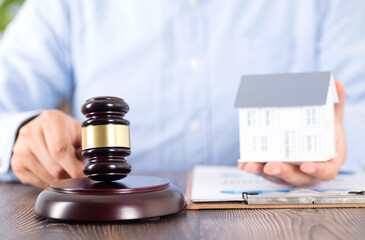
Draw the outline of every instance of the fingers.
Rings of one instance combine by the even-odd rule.
[[[81,125],[78,121],[73,118],[68,116],[69,117],[70,125],[73,130],[70,133],[71,142],[75,150],[77,156],[78,152],[80,152],[81,158],[78,159],[82,159],[83,158],[81,154],[82,144],[82,129]]]
[[[328,181],[334,179],[337,175],[342,164],[343,163],[336,158],[340,157],[337,157],[333,159],[326,162],[304,162],[299,166],[288,163],[282,162],[269,162],[265,164],[263,163],[241,163],[239,166],[240,169],[250,173],[253,173],[261,176],[273,182],[280,183],[284,183],[299,186],[309,185],[321,181]]]
[[[246,163],[240,162],[237,164],[237,166],[240,170],[244,170],[244,165],[245,167]]]
[[[32,155],[20,154],[19,155],[16,151],[13,155],[11,162],[11,167],[13,171],[20,181],[24,184],[31,184],[40,188],[46,188],[51,180],[49,180],[47,174],[42,176],[42,172],[45,173],[41,169],[41,173],[37,175],[33,172],[36,167],[35,165],[34,167],[34,156],[32,159]],[[37,172],[39,172],[38,170],[37,168]],[[27,165],[23,164],[26,163]]]
[[[324,162],[304,162],[299,166],[288,163],[282,162],[257,163],[240,163],[238,168],[247,172],[256,174],[261,176],[273,182],[280,183],[285,183],[298,186],[302,186],[312,184],[321,181],[328,181],[334,179],[337,175],[339,171],[342,164],[341,157],[339,156],[331,160]]]
[[[335,110],[337,115],[342,118],[343,114],[343,109],[344,103],[346,99],[346,95],[345,88],[343,84],[340,80],[336,79],[335,82],[336,87],[339,98],[339,103],[335,104]],[[339,111],[336,111],[337,110]]]
[[[74,121],[66,121],[58,116],[53,115],[45,116],[49,119],[43,125],[43,132],[48,151],[50,155],[67,173],[69,175],[74,178],[83,176],[82,170],[83,168],[83,163],[77,158],[74,144],[76,144],[79,140],[79,138],[81,142],[81,128],[78,134],[77,128],[78,129],[75,125]]]
[[[282,184],[288,184],[298,186],[302,186],[311,184],[317,182],[316,178],[301,171],[297,165],[293,165],[289,163],[279,162],[271,162],[267,163],[243,163],[239,164],[239,168],[247,172],[256,174],[262,176],[270,181]]]
[[[83,162],[84,162],[85,159],[82,155],[82,147],[81,146],[75,149],[75,151],[76,157]]]
[[[324,181],[328,181],[334,179],[337,175],[339,171],[342,164],[342,161],[338,161],[337,159],[338,157],[333,159],[326,162],[306,162],[301,164],[300,169],[302,171],[312,176]]]
[[[48,184],[43,181],[38,177],[31,172],[27,170],[25,170],[17,174],[17,177],[23,180],[21,180],[23,184],[30,184],[37,187],[45,189],[50,185]]]
[[[265,163],[260,163],[251,162],[247,163],[240,163],[238,164],[238,168],[241,170],[261,176],[270,181],[277,183],[284,184],[288,184],[285,181],[277,177],[266,174],[265,175],[263,168],[264,170]]]
[[[336,139],[338,138],[337,135],[339,133],[343,133],[344,131],[343,123],[344,107],[344,103],[346,99],[346,95],[344,86],[341,81],[336,79],[335,82],[337,91],[339,98],[339,103],[336,103],[335,106],[335,121],[336,135]]]
[[[34,155],[36,159],[38,159],[43,168],[47,169],[47,173],[53,177],[51,180],[60,179],[68,177],[68,175],[58,163],[58,162],[53,159],[50,154],[47,147],[41,127],[41,125],[31,123],[29,127],[33,129],[32,133],[30,134],[26,132],[28,128],[21,129],[19,133],[19,137],[16,144],[24,145],[28,145],[30,149],[26,148],[26,150],[28,155]],[[29,140],[25,142],[25,139]],[[38,171],[33,171],[36,173]]]
[[[75,120],[74,123],[76,136],[75,137],[76,142],[75,140],[73,143],[75,151],[75,154],[77,158],[78,159],[82,162],[84,163],[85,158],[82,155],[82,143],[81,145],[82,139],[82,128],[80,123]]]
[[[46,185],[48,185],[48,183],[52,183],[55,179],[54,177],[50,175],[46,168],[42,165],[32,153],[28,153],[26,159],[25,164],[24,166],[27,171],[32,173],[36,173],[38,174],[34,174],[36,178],[38,178]]]
[[[335,159],[335,162],[339,162],[341,167],[341,165],[346,158],[347,150],[345,135],[345,132],[343,124],[344,107],[344,103],[346,99],[346,95],[344,86],[341,81],[337,80],[335,80],[338,96],[339,94],[339,103],[335,104],[335,130],[336,146],[336,150],[339,156]]]
[[[75,120],[69,116],[59,111],[46,111],[23,126],[20,130],[16,141],[13,148],[13,154],[11,160],[12,169],[16,175],[23,183],[27,183],[42,187],[47,186],[52,182],[57,179],[69,177],[79,177],[83,176],[82,172],[83,164],[79,159],[77,155],[81,154],[81,125]]]
[[[270,162],[265,165],[265,166],[263,170],[264,174],[277,178],[278,178],[283,181],[292,185],[301,186],[312,184],[312,183],[317,182],[315,178],[301,171],[297,165],[289,164],[291,163],[277,162]]]
[[[264,171],[263,170],[265,163],[259,163],[249,162],[251,163],[246,163],[243,169],[244,171],[255,174],[260,174]]]
[[[328,169],[333,169],[334,174],[337,174],[341,166],[346,159],[347,151],[347,147],[344,127],[343,123],[344,107],[344,103],[346,99],[346,94],[344,86],[340,80],[335,80],[337,92],[339,96],[339,103],[335,104],[335,135],[336,151],[338,156],[331,160],[323,163],[318,164],[318,174],[323,172],[324,176],[319,176],[323,179],[330,179],[334,178],[333,174],[328,173]]]

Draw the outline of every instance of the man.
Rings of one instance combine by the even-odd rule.
[[[130,106],[130,111],[125,117],[131,121],[132,154],[128,159],[135,170],[155,170],[190,169],[196,164],[220,164],[233,165],[239,157],[238,128],[238,115],[233,105],[241,74],[323,71],[332,70],[337,78],[343,80],[348,93],[348,104],[362,104],[364,100],[365,85],[363,81],[365,74],[365,30],[362,26],[365,21],[364,4],[361,0],[341,1],[292,0],[272,1],[255,0],[249,1],[234,0],[186,1],[136,1],[56,0],[52,1],[28,0],[4,36],[0,54],[0,130],[1,134],[0,151],[2,178],[6,180],[16,176],[22,182],[44,187],[56,179],[82,176],[82,163],[80,155],[80,123],[83,119],[79,108],[85,100],[91,97],[107,95],[123,97]],[[337,80],[337,88],[342,102],[336,106],[336,137],[338,157],[325,163],[304,163],[298,167],[287,163],[249,164],[239,164],[240,169],[262,175],[274,181],[301,185],[334,178],[345,158],[346,148],[342,119],[343,102],[345,97],[343,85]],[[62,100],[72,104],[72,117],[56,110]],[[353,158],[349,166],[356,168],[360,158]],[[363,124],[358,124],[357,131],[363,130]]]

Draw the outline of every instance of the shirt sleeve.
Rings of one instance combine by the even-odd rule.
[[[0,179],[8,179],[12,175],[9,168],[12,149],[19,126],[28,119],[38,114],[44,110],[57,108],[60,102],[70,98],[73,86],[69,37],[69,20],[67,6],[62,0],[45,1],[41,0],[27,0],[15,19],[9,26],[5,33],[0,46]]]
[[[347,96],[345,107],[344,121],[348,151],[347,152],[347,159],[342,167],[343,170],[351,170],[356,171],[362,169],[365,162],[365,148],[361,145],[364,141],[362,140],[365,135],[365,66],[365,30],[364,26],[365,20],[365,2],[361,0],[350,0],[348,1],[334,0],[328,1],[320,1],[321,7],[319,30],[318,53],[318,62],[319,70],[324,71],[333,71],[335,78],[339,79],[344,83]]]

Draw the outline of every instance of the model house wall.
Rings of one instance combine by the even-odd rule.
[[[332,74],[325,74],[321,73],[328,85],[321,101],[325,104],[301,106],[269,106],[275,104],[275,95],[271,101],[264,100],[260,103],[256,103],[261,107],[251,107],[256,104],[250,99],[251,103],[246,107],[240,107],[239,112],[240,138],[240,161],[245,162],[257,162],[280,161],[296,162],[311,161],[323,161],[331,159],[336,155],[335,151],[334,118],[334,102],[338,101],[337,91],[336,91]],[[280,105],[285,105],[285,99],[276,101]],[[268,107],[263,106],[265,101],[268,103]],[[275,79],[271,74],[268,79]],[[287,99],[289,105],[291,99]],[[305,99],[300,103],[306,103]],[[245,106],[245,102],[239,102]],[[298,74],[291,77],[298,77]],[[307,89],[308,93],[312,91]],[[270,98],[269,95],[264,97]]]

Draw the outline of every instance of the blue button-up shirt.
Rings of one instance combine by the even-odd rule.
[[[186,0],[130,1],[110,0],[106,1],[88,0],[29,0],[5,33],[0,50],[0,170],[3,174],[8,171],[12,148],[17,129],[24,120],[44,110],[56,108],[63,100],[72,103],[72,115],[80,121],[84,119],[79,110],[85,100],[93,96],[108,95],[123,97],[130,106],[130,111],[125,117],[131,121],[131,134],[132,154],[128,159],[135,170],[149,170],[190,169],[196,164],[217,164],[234,165],[239,157],[238,113],[233,106],[241,74],[247,74],[322,71],[333,71],[335,76],[344,82],[348,96],[346,115],[346,127],[349,152],[344,168],[361,169],[365,155],[365,106],[365,3],[361,0],[281,0],[275,1],[253,0]]]

